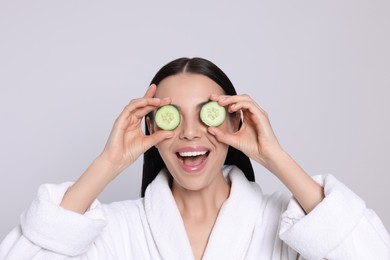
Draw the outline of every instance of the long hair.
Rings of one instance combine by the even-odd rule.
[[[180,58],[175,60],[174,60],[162,67],[153,78],[150,84],[154,84],[158,85],[161,81],[167,77],[181,73],[192,73],[204,75],[216,82],[224,91],[226,95],[237,95],[236,91],[230,80],[222,70],[210,61],[202,58]],[[160,155],[157,149],[154,146],[144,153],[143,170],[141,196],[144,197],[147,186],[154,180],[157,175],[165,166],[165,164]],[[227,156],[224,163],[226,165],[235,165],[242,170],[246,177],[250,181],[255,181],[253,168],[249,158],[240,151],[230,146],[229,145]],[[150,135],[148,128],[145,121],[145,134]],[[240,119],[239,127],[241,127],[242,123]]]

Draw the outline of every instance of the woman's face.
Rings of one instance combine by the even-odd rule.
[[[206,126],[200,119],[199,113],[202,105],[209,100],[211,94],[224,94],[223,90],[219,85],[209,78],[200,74],[183,73],[176,75],[167,77],[159,83],[155,96],[159,98],[170,97],[173,105],[177,106],[181,114],[181,121],[179,126],[174,130],[175,134],[173,138],[165,140],[158,144],[156,146],[167,168],[171,174],[174,180],[174,185],[178,184],[181,187],[188,190],[199,190],[216,185],[223,179],[222,172],[222,168],[227,154],[228,148],[226,144],[218,142],[213,135],[209,134]],[[234,132],[233,121],[229,115],[219,128],[227,132]],[[158,127],[154,124],[149,126],[150,132],[159,131]]]

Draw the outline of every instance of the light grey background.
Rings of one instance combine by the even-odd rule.
[[[0,194],[0,240],[18,223],[20,214],[33,199],[40,184],[75,180],[101,151],[115,119],[125,105],[132,99],[142,96],[155,72],[168,61],[181,56],[200,56],[212,60],[228,74],[240,93],[248,93],[269,113],[274,129],[284,147],[311,175],[332,173],[357,193],[378,213],[386,227],[390,227],[389,191],[390,103],[390,2],[378,0],[364,1],[227,1],[172,1],[149,2],[145,1],[0,1],[0,167],[1,171]],[[142,160],[142,158],[113,182],[99,198],[104,202],[137,198],[139,194]],[[285,189],[278,180],[260,166],[255,165],[257,180],[267,193]]]

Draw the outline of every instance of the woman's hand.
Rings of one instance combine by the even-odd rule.
[[[267,159],[276,151],[281,149],[281,148],[270,124],[267,113],[248,95],[237,95],[233,96],[223,95],[212,95],[210,99],[218,102],[222,106],[227,107],[229,113],[238,112],[242,111],[243,119],[243,123],[240,129],[232,134],[224,132],[217,128],[213,127],[209,127],[209,132],[215,136],[218,141],[223,142],[241,151],[252,159],[267,167]]]
[[[64,196],[60,206],[66,209],[82,214],[89,208],[92,203],[106,186],[109,183],[121,172],[136,160],[138,157],[152,146],[164,140],[173,136],[173,132],[165,131],[158,131],[154,134],[147,136],[143,133],[141,125],[143,117],[155,109],[159,107],[170,103],[170,99],[164,99],[152,98],[156,90],[156,85],[151,85],[147,91],[143,98],[133,100],[125,107],[123,111],[116,120],[106,145],[102,153],[88,168],[83,174],[67,191]]]
[[[247,95],[225,96],[212,95],[211,99],[217,101],[221,105],[227,107],[229,113],[238,112],[242,111],[243,117],[243,123],[241,127],[237,132],[231,133],[224,132],[217,128],[209,128],[208,131],[215,136],[218,141],[223,142],[241,151],[264,166],[278,178],[289,189],[307,214],[324,198],[323,188],[317,183],[288,155],[280,146],[270,124],[267,113],[263,109],[259,107],[255,101]]]
[[[144,135],[141,124],[143,117],[152,111],[159,107],[171,103],[169,98],[164,99],[152,98],[156,91],[156,85],[151,85],[146,92],[143,98],[135,99],[128,104],[116,120],[105,147],[99,158],[103,159],[111,165],[115,173],[119,173],[133,163],[137,158],[151,147],[165,139],[171,138],[173,135],[173,131],[158,131],[148,136]]]

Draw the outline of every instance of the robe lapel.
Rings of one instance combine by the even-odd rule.
[[[255,225],[258,219],[262,202],[262,192],[258,184],[252,182],[248,182],[246,178],[239,168],[232,166],[224,169],[227,173],[227,177],[231,182],[231,191],[228,199],[226,200],[221,209],[209,239],[208,244],[203,259],[244,259],[251,240]]]
[[[261,206],[262,202],[262,193],[260,188],[256,183],[248,182],[246,178],[239,168],[232,166],[228,166],[223,169],[224,175],[231,183],[231,188],[230,195],[223,205],[218,216],[209,239],[203,259],[205,260],[226,259],[243,259],[249,246]],[[169,186],[168,179],[168,173],[164,169],[148,187],[145,194],[145,208],[146,214],[154,240],[163,259],[172,260],[179,259],[181,260],[194,259],[184,224]]]
[[[164,170],[158,174],[156,178],[148,187],[145,194],[145,206],[146,216],[154,239],[162,259],[173,260],[194,259],[189,241],[185,229],[184,224],[171,192],[168,181],[168,173]]]

